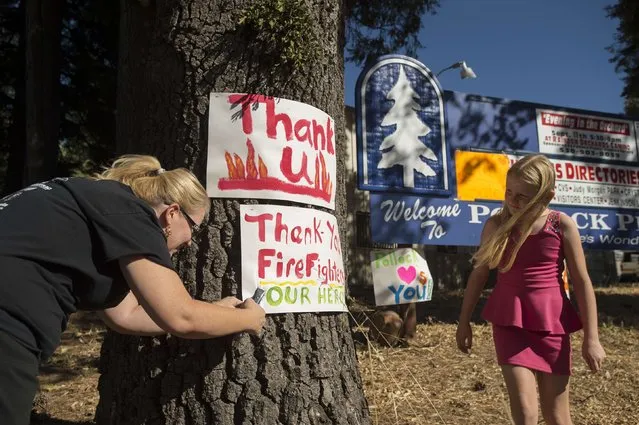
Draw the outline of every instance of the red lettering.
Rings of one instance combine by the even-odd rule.
[[[252,134],[253,128],[251,110],[251,103],[257,99],[257,97],[249,95],[241,94],[234,94],[228,96],[228,102],[234,105],[241,103],[241,109],[242,125],[244,133],[248,135]]]
[[[302,230],[301,226],[296,226],[292,229],[291,234],[291,240],[295,243],[299,244],[304,240],[301,238]]]
[[[307,120],[301,119],[296,122],[294,128],[295,136],[297,140],[301,142],[308,141],[310,146],[312,146],[312,143],[310,133],[311,132],[310,125],[311,123]]]
[[[556,163],[555,166],[556,178],[558,179],[562,179],[563,177],[563,173],[561,163]]]
[[[288,226],[282,223],[282,214],[277,212],[276,216],[275,231],[274,229],[275,239],[279,243],[282,239],[282,232],[285,232],[284,239],[285,242],[288,242]]]
[[[275,102],[273,98],[267,98],[266,103],[266,118],[267,136],[272,139],[275,139],[277,136],[277,125],[280,121],[284,125],[284,129],[286,137],[286,140],[292,140],[292,124],[291,119],[286,113],[275,114]]]
[[[586,176],[585,178],[586,172],[586,167],[582,165],[578,167],[578,179],[581,180],[586,180]]]
[[[328,144],[327,148],[327,152],[334,155],[335,153],[333,141],[334,136],[334,132],[331,126],[331,120],[332,119],[328,118],[326,128],[327,128],[326,133],[327,144]]]
[[[304,264],[303,260],[300,260],[296,262],[295,267],[295,273],[296,277],[300,279],[304,277],[304,275],[302,272],[304,269]]]
[[[282,261],[281,261],[283,257],[281,252],[278,251],[277,254],[277,259],[279,260],[276,265],[276,277],[278,277],[282,276],[283,270],[283,265]]]
[[[326,136],[324,130],[324,129],[321,124],[318,124],[314,119],[312,123],[313,125],[313,146],[315,150],[318,150],[319,146],[318,139],[322,138],[321,143],[321,148],[325,150],[326,144]]]
[[[622,169],[623,170],[619,170],[619,182],[622,184],[626,184],[626,171]]]
[[[290,277],[291,273],[291,268],[295,265],[296,261],[294,258],[290,258],[287,262],[286,269],[286,277]],[[281,277],[281,275],[279,273],[277,277]]]
[[[575,175],[575,172],[574,167],[571,163],[567,163],[565,164],[566,170],[566,178],[569,179],[574,179]]]
[[[318,260],[319,256],[317,253],[311,253],[306,255],[306,276],[308,277],[310,276],[316,260]]]
[[[260,249],[258,252],[258,277],[262,279],[265,277],[265,269],[271,265],[271,261],[266,257],[273,257],[275,253],[275,249]]]
[[[307,166],[308,160],[306,153],[302,153],[302,163],[299,172],[295,173],[292,169],[292,149],[289,147],[285,147],[283,150],[282,156],[280,164],[280,169],[286,178],[293,183],[298,183],[304,177],[309,184],[313,184],[308,174]]]
[[[245,214],[245,221],[248,223],[253,223],[258,222],[258,237],[261,242],[265,242],[265,225],[266,221],[270,221],[273,217],[272,214],[266,213],[255,216],[252,216],[248,214]]]

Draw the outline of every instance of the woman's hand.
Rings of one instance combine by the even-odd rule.
[[[605,352],[603,348],[598,340],[588,340],[584,339],[582,346],[582,356],[592,372],[598,372],[602,367],[603,361],[606,356]]]
[[[459,322],[456,333],[456,339],[457,345],[460,350],[465,353],[469,353],[472,347],[472,331],[471,326],[469,322]]]
[[[250,326],[246,331],[254,335],[259,335],[259,334],[265,323],[265,310],[256,303],[252,298],[248,298],[242,303],[237,305],[237,307],[244,310],[251,315]]]
[[[237,298],[232,296],[229,296],[219,300],[212,303],[223,307],[225,307],[234,308],[243,302],[241,300]]]

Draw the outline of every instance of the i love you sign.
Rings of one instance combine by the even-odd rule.
[[[375,251],[371,252],[371,265],[375,295],[376,306],[402,304],[416,302],[428,301],[432,299],[433,281],[426,260],[410,247],[394,250]]]

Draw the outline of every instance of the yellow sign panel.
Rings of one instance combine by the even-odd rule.
[[[458,200],[471,201],[479,199],[502,201],[504,197],[506,181],[506,175],[510,165],[508,156],[505,154],[463,151],[455,151],[455,163],[457,182],[457,196]]]

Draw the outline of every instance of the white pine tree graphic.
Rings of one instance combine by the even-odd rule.
[[[394,104],[384,117],[380,125],[383,126],[396,125],[395,131],[384,139],[379,148],[383,153],[377,169],[386,169],[400,164],[403,168],[403,181],[404,187],[414,188],[414,171],[418,172],[425,176],[435,176],[436,174],[432,168],[426,164],[423,157],[437,162],[437,158],[433,151],[424,144],[419,138],[430,133],[431,129],[421,121],[416,112],[422,109],[416,101],[419,97],[412,87],[404,71],[403,66],[400,65],[400,73],[396,83],[387,95],[387,99],[393,100]]]

